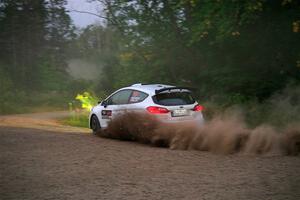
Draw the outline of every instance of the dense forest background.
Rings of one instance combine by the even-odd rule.
[[[101,2],[104,10],[100,13],[94,13],[106,22],[101,24],[94,24],[82,29],[75,28],[66,9],[66,0],[0,0],[0,113],[28,112],[38,108],[42,109],[65,108],[78,92],[88,91],[99,97],[104,96],[115,89],[135,83],[163,83],[187,86],[197,88],[196,96],[208,109],[208,116],[227,108],[237,106],[245,110],[251,124],[257,124],[265,121],[279,124],[292,120],[300,120],[300,3],[296,0],[151,0],[88,0]],[[74,78],[68,72],[69,62],[75,59],[96,65],[97,76],[92,80]],[[82,65],[82,72],[90,69]]]

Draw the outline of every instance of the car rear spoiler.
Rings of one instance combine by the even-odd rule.
[[[172,90],[180,90],[180,92],[183,90],[189,90],[190,91],[195,89],[188,87],[166,87],[168,88],[164,88],[157,90],[155,90],[155,94],[157,94],[161,93],[165,91],[169,91],[170,92]]]

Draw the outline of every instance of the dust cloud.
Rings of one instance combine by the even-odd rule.
[[[87,60],[77,59],[72,59],[68,61],[68,66],[67,71],[72,77],[76,79],[91,80],[97,80],[98,77],[101,72],[102,68],[102,66],[99,66],[91,62],[85,61]]]
[[[229,118],[217,117],[206,123],[201,127],[190,124],[166,124],[159,121],[154,117],[147,114],[140,114],[127,112],[123,115],[116,118],[111,121],[106,131],[101,133],[102,136],[117,139],[124,140],[135,141],[160,147],[165,147],[177,150],[192,150],[207,151],[219,154],[227,154],[240,153],[258,155],[256,154],[297,155],[300,151],[300,126],[296,125],[290,125],[282,130],[278,130],[270,126],[262,125],[253,129],[247,128],[244,122],[235,117]]]

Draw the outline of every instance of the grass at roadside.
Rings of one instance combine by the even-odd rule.
[[[88,113],[84,112],[82,113],[72,113],[72,115],[70,117],[62,119],[60,122],[65,125],[73,126],[77,127],[81,127],[88,128],[89,124],[88,126],[89,121],[88,118]]]
[[[37,92],[28,93],[22,92],[16,92],[14,93],[10,92],[9,94],[5,93],[0,95],[0,115],[15,114],[29,113],[46,112],[61,110],[65,110],[69,109],[68,104],[73,97],[69,94],[65,92]]]

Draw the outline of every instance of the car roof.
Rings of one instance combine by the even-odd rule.
[[[139,84],[134,84],[128,87],[126,87],[126,89],[133,89],[145,92],[149,94],[155,94],[155,90],[159,90],[165,88],[174,87],[173,85],[157,84],[145,84],[137,83]],[[125,88],[121,88],[124,89],[125,89]]]

